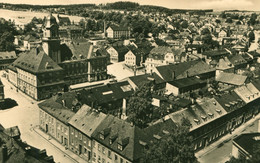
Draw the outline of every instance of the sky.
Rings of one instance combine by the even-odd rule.
[[[230,9],[249,10],[260,11],[260,0],[126,0],[129,1],[136,2],[142,5],[148,5],[146,4],[161,6],[173,9],[210,9],[223,10]],[[75,4],[90,3],[94,3],[96,4],[113,2],[120,1],[126,1],[124,0],[0,0],[0,2],[6,3],[25,4],[45,5],[64,4]]]

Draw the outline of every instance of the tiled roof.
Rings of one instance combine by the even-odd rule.
[[[234,65],[227,59],[229,58],[223,58],[219,59],[219,61],[216,67],[216,69],[222,70],[231,69],[229,68],[234,68]]]
[[[172,53],[173,52],[171,48],[172,47],[166,46],[160,46],[153,48],[150,52],[150,54],[159,54],[164,55],[168,53]]]
[[[133,126],[129,123],[116,117],[109,115],[100,123],[100,124],[94,132],[93,137],[95,140],[116,152],[125,158],[126,158],[131,161],[133,161],[137,160],[142,157],[143,153],[143,150],[144,146],[140,144],[140,140],[141,141],[145,142],[147,137],[143,131],[137,127]],[[100,135],[102,132],[104,135],[104,139],[100,139]],[[118,147],[118,144],[121,144],[123,148],[121,151]],[[110,139],[112,139],[112,144],[110,144]]]
[[[245,151],[250,155],[252,155],[255,150],[254,147],[255,146],[260,144],[260,133],[245,133],[241,135],[240,135],[233,140],[233,143],[237,144],[240,147],[238,148],[243,148],[241,149]]]
[[[231,112],[244,106],[245,104],[245,103],[234,91],[230,91],[229,93],[221,95],[220,97],[215,97],[215,98],[219,103],[227,112]]]
[[[227,50],[223,49],[219,50],[216,50],[206,51],[202,53],[203,55],[210,56],[226,56],[230,54]]]
[[[239,97],[245,102],[248,103],[260,97],[260,93],[258,89],[251,83],[250,83],[248,84],[247,84],[237,88],[234,90]]]
[[[13,63],[14,66],[22,69],[29,72],[34,73],[38,73],[51,71],[55,71],[62,70],[62,68],[56,63],[45,53],[41,47],[36,48],[32,49],[28,52],[26,52],[20,55]],[[39,50],[36,50],[37,49]]]
[[[125,46],[113,46],[113,48],[117,51],[119,56],[123,56],[130,50]]]
[[[173,64],[161,66],[156,67],[156,69],[159,73],[158,75],[162,77],[165,81],[173,81],[174,79],[174,78],[177,79],[186,78],[188,73],[189,78],[190,77],[206,73],[215,71],[215,69],[211,67],[206,63],[202,61],[196,60],[197,61],[181,62],[183,63]],[[176,77],[173,78],[172,73]]]
[[[179,79],[172,81],[171,81],[168,83],[178,88],[184,88],[200,84],[204,84],[202,83],[206,84],[206,82],[199,79],[195,77],[190,77],[192,78],[187,78]]]
[[[14,134],[13,132],[17,132],[19,131],[19,129],[16,125],[16,127],[10,127],[15,130],[10,134],[5,134],[8,133],[9,133],[10,129],[5,129],[0,123],[0,133],[1,145],[0,143],[1,152],[5,144],[5,148],[6,146],[8,156],[7,157],[5,161],[2,162],[8,163],[24,162],[25,159],[27,162],[40,163],[50,163],[54,162],[52,156],[48,157],[47,155],[40,150],[27,144],[26,142],[22,142],[20,138],[19,140],[19,137],[15,137],[12,135],[13,133]],[[0,158],[1,162],[3,158],[3,157],[2,153],[1,153]]]
[[[218,81],[224,83],[235,85],[239,86],[245,83],[245,82],[247,78],[247,76],[240,75],[232,73],[228,73],[222,72],[216,77],[216,81]]]
[[[122,81],[124,82],[119,82],[111,84],[110,83],[106,85],[100,86],[94,88],[81,90],[80,93],[86,104],[90,104],[93,102],[100,104],[104,104],[131,96],[133,92],[133,88],[131,86],[127,81]]]
[[[131,81],[138,87],[142,86],[144,83],[149,81],[154,80],[156,85],[157,84],[165,83],[165,81],[159,77],[156,73],[152,73],[150,76],[150,74],[146,74],[134,76],[129,77],[130,82]]]
[[[62,122],[66,124],[68,124],[69,120],[72,118],[75,113],[69,108],[66,107],[62,104],[56,101],[56,98],[58,97],[53,97],[51,98],[46,100],[38,104],[39,107],[43,110],[51,115]],[[66,100],[65,103],[67,102]]]
[[[129,28],[128,27],[118,26],[114,25],[110,25],[111,29],[115,31],[129,31]]]
[[[92,134],[101,122],[105,119],[106,115],[103,113],[98,112],[96,111],[92,108],[91,107],[84,104],[72,118],[70,119],[69,124],[71,125],[83,133],[90,137],[92,136]]]
[[[224,109],[214,98],[207,100],[204,102],[194,105],[190,107],[170,114],[166,116],[166,120],[170,118],[173,122],[177,124],[181,124],[182,123],[182,119],[185,118],[189,120],[191,124],[190,132],[216,119],[226,114],[227,113]]]
[[[243,55],[230,55],[232,56],[228,56],[229,61],[234,65],[236,66],[236,65],[248,63],[246,61],[242,56]]]
[[[15,51],[6,52],[8,51],[4,52],[0,52],[0,60],[9,59],[16,59],[17,57],[17,56],[15,52]]]

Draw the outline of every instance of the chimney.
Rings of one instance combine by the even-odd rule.
[[[172,75],[172,80],[176,79],[175,78],[175,71],[173,71],[171,75]]]
[[[4,145],[6,144],[2,145],[1,149],[0,150],[1,150],[0,155],[1,153],[0,159],[0,163],[5,163],[7,159],[8,155],[8,153],[6,145]]]
[[[126,118],[126,100],[127,99],[123,98],[122,111],[121,119],[125,120]]]
[[[63,98],[62,103],[65,108],[66,106],[66,102]]]

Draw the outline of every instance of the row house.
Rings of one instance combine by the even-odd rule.
[[[98,111],[97,109],[83,104],[78,110],[73,110],[69,109],[74,102],[70,100],[75,94],[72,95],[64,94],[53,97],[39,104],[40,111],[39,115],[40,125],[40,129],[42,130],[58,142],[88,162],[102,162],[115,163],[113,162],[124,163],[141,162],[141,158],[143,153],[143,150],[146,146],[147,136],[141,129],[123,120],[111,115],[107,115]]]
[[[83,158],[87,161],[91,162],[92,154],[92,150],[93,146],[92,141],[92,135],[93,133],[99,125],[106,117],[105,113],[101,113],[93,108],[90,107],[86,105],[83,105],[77,113],[70,119],[69,123],[70,133],[69,132],[70,140],[70,150],[72,151]]]
[[[181,124],[183,118],[188,119],[190,123],[190,130],[189,134],[193,137],[194,149],[199,150],[207,146],[217,140],[224,135],[230,133],[242,124],[249,120],[257,114],[258,114],[260,110],[259,105],[259,91],[260,83],[258,79],[256,81],[237,88],[219,96],[210,99],[204,100],[192,106],[170,114],[165,117],[166,120],[171,119],[176,125]]]
[[[47,100],[39,104],[38,103],[39,109],[39,128],[58,142],[67,148],[69,148],[69,133],[69,128],[68,124],[70,119],[72,118],[75,113],[70,109],[69,110],[66,106],[66,101],[63,101],[63,103],[59,103],[55,101],[57,99],[53,98],[51,98]]]

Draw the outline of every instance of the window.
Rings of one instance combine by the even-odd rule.
[[[108,158],[112,159],[111,158],[111,152],[112,151],[108,150]]]
[[[124,162],[122,158],[120,158],[120,163],[123,163]]]
[[[103,163],[105,163],[105,159],[103,157],[102,162]]]
[[[96,144],[94,140],[93,142],[93,147],[94,149]]]
[[[98,151],[101,151],[101,147],[99,143],[98,146]]]
[[[118,157],[115,153],[115,160],[118,160]]]
[[[118,149],[122,151],[123,149],[122,145],[118,144]]]
[[[91,142],[92,141],[88,140],[88,146],[91,147]]]
[[[105,147],[102,147],[102,153],[105,154]]]

